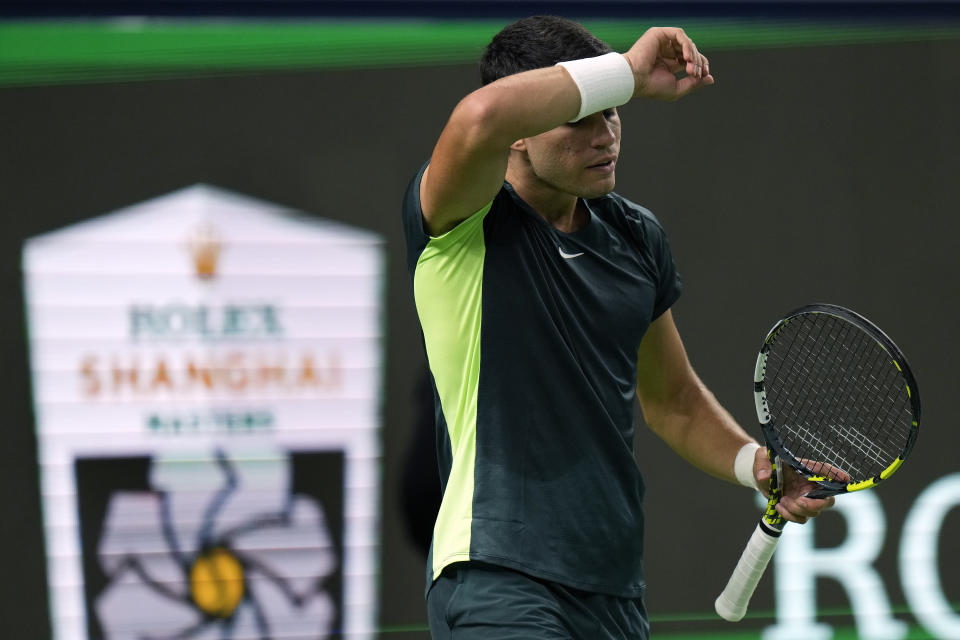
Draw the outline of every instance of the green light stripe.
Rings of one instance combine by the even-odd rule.
[[[186,77],[201,74],[282,69],[375,67],[432,64],[454,64],[476,59],[481,49],[500,25],[489,23],[329,22],[308,23],[296,22],[253,23],[241,22],[142,22],[116,21],[0,24],[0,84],[39,84],[162,77]]]
[[[473,64],[492,35],[503,25],[503,21],[375,21],[347,20],[251,22],[247,21],[175,21],[122,19],[106,21],[29,21],[0,23],[0,86],[94,82],[213,75],[288,69],[395,67],[446,64]],[[657,22],[682,24],[706,52],[742,48],[774,48],[834,44],[849,44],[960,39],[960,24],[954,22],[935,25],[840,23],[691,20],[657,20]],[[584,21],[585,25],[618,50],[626,49],[649,24],[646,20]]]

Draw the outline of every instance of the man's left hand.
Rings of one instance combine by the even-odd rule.
[[[810,518],[815,517],[834,505],[835,498],[831,496],[821,499],[810,498],[805,495],[821,487],[817,484],[808,480],[787,464],[783,464],[782,475],[783,479],[782,496],[776,507],[777,511],[785,520],[802,524]],[[765,447],[760,447],[755,454],[754,474],[760,486],[767,486],[772,472],[771,464]],[[844,472],[829,465],[820,465],[833,477],[839,480],[848,480],[849,476]],[[764,495],[769,496],[769,491],[763,491]]]

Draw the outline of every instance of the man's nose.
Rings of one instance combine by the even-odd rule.
[[[600,112],[589,117],[596,120],[591,123],[591,144],[595,147],[605,147],[611,145],[616,139],[615,126]]]

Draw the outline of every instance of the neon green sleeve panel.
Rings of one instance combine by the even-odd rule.
[[[434,377],[448,431],[453,461],[434,531],[433,576],[438,576],[445,565],[469,559],[471,535],[476,439],[477,398],[480,366],[480,349],[482,281],[485,252],[483,224],[492,202],[446,233],[430,239],[417,261],[414,278],[414,298],[424,335],[429,366]]]

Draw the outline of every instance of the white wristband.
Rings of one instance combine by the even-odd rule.
[[[581,95],[581,104],[578,115],[569,122],[574,122],[594,113],[625,104],[632,98],[635,84],[633,73],[629,64],[621,54],[614,52],[595,57],[562,62],[556,65],[564,67],[577,85]]]
[[[752,442],[744,445],[737,454],[734,463],[734,473],[739,483],[747,487],[755,489],[759,491],[762,490],[758,485],[753,471],[755,458],[755,452],[761,447],[757,444]]]

